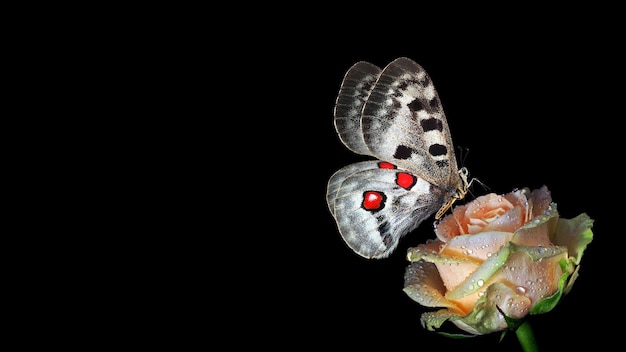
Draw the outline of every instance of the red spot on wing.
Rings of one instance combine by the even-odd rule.
[[[378,163],[378,167],[384,169],[394,169],[397,167],[394,164],[387,162],[382,161]]]
[[[385,201],[386,197],[383,193],[376,191],[366,191],[363,195],[363,199],[362,206],[365,210],[372,211],[376,211],[381,210],[384,206]]]
[[[399,172],[397,175],[396,183],[401,187],[405,189],[409,190],[416,184],[417,180],[415,176],[408,173],[403,172]]]

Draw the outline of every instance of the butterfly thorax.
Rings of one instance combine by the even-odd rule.
[[[463,199],[468,192],[469,185],[468,178],[468,171],[466,167],[462,167],[459,171],[460,182],[458,186],[453,193],[448,199],[446,203],[439,209],[435,216],[436,221],[444,215],[447,210],[451,208],[454,203],[458,200]]]

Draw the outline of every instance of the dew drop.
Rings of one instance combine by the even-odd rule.
[[[516,289],[517,292],[521,294],[522,294],[526,293],[526,289],[525,288],[521,286],[517,286]]]
[[[484,284],[484,280],[480,279],[477,281],[477,285],[480,287],[482,287]]]

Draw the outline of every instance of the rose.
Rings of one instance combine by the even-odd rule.
[[[430,331],[438,329],[445,321],[450,321],[464,331],[474,335],[484,334],[511,328],[529,314],[538,314],[550,311],[571,288],[576,277],[583,252],[592,239],[591,227],[594,222],[584,213],[572,219],[561,219],[546,186],[531,192],[527,188],[502,195],[490,194],[479,197],[467,204],[456,207],[451,214],[442,219],[435,229],[436,239],[408,250],[407,259],[412,263],[406,268],[404,291],[414,300],[426,307],[443,307],[443,309],[422,314],[420,323]]]

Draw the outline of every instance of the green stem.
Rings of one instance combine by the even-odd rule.
[[[516,330],[516,335],[524,352],[540,352],[536,342],[533,331],[528,319],[525,319],[522,325],[519,326]]]

